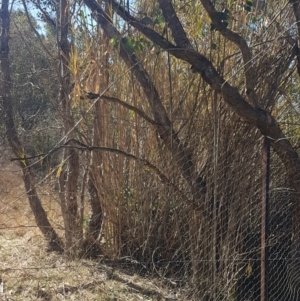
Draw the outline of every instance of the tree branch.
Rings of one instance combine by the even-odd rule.
[[[190,64],[192,69],[196,73],[200,73],[203,78],[212,88],[222,95],[225,101],[231,106],[234,111],[246,121],[253,124],[257,124],[258,119],[263,118],[257,114],[258,110],[256,110],[241,96],[236,88],[229,85],[218,73],[211,62],[203,55],[190,48],[182,48],[174,45],[166,40],[151,28],[144,25],[138,20],[132,16],[123,8],[119,4],[112,0],[112,7],[120,17],[121,17],[142,33],[154,43],[170,53],[175,57],[184,61]],[[98,14],[101,13],[95,1],[91,0],[85,0],[85,2],[89,7],[92,10]]]
[[[105,101],[116,103],[134,112],[141,117],[151,124],[155,126],[160,126],[160,124],[148,116],[146,113],[139,109],[119,99],[120,98],[105,96],[106,95],[93,94],[96,96]]]
[[[183,49],[174,45],[166,40],[151,28],[143,24],[113,0],[110,2],[115,12],[127,22],[138,30],[154,43],[171,54],[175,57],[184,61],[190,64],[194,72],[200,73],[204,80],[210,85],[212,89],[219,93],[227,104],[232,108],[234,112],[244,120],[258,128],[262,134],[272,139],[272,146],[286,166],[290,178],[293,185],[298,192],[299,184],[300,179],[298,175],[300,168],[300,163],[298,155],[289,141],[284,135],[275,119],[267,112],[259,108],[254,108],[242,97],[237,88],[230,85],[216,70],[211,62],[203,55],[192,49]],[[101,13],[98,4],[93,0],[83,0],[91,10],[97,14]],[[246,62],[251,62],[251,54],[247,53],[248,50],[243,48]],[[213,13],[214,9],[207,1],[202,0],[207,6],[208,10]],[[234,33],[232,36],[238,42],[243,43]],[[250,88],[253,86],[250,83]]]
[[[244,71],[246,82],[246,91],[248,98],[250,102],[255,108],[259,107],[258,103],[258,99],[257,95],[255,91],[255,71],[253,67],[253,60],[251,51],[246,41],[243,37],[227,28],[224,21],[220,17],[220,12],[216,11],[211,1],[209,0],[200,0],[203,6],[207,12],[212,21],[212,23],[217,30],[226,38],[231,41],[238,46],[242,53],[243,60],[244,64]]]
[[[45,52],[49,55],[49,57],[53,59],[54,57],[49,50],[45,45],[41,36],[33,24],[30,17],[27,7],[26,1],[24,0],[22,0],[22,2],[27,19],[30,26],[33,31],[38,39],[40,43],[40,44]]]
[[[299,47],[300,39],[300,4],[299,0],[291,0],[288,2],[292,5],[294,14],[296,21],[297,28],[298,32],[298,37],[297,41],[295,54],[297,58],[297,70],[299,77],[300,75],[300,51]]]
[[[163,12],[164,17],[167,22],[168,27],[171,29],[173,37],[177,46],[182,48],[184,49],[188,48],[193,50],[193,47],[187,37],[186,33],[183,28],[181,23],[178,18],[176,13],[170,0],[160,0],[158,1]]]
[[[63,148],[74,149],[81,151],[101,151],[108,152],[124,156],[128,158],[138,162],[144,165],[150,169],[159,177],[161,181],[174,189],[183,197],[189,202],[194,204],[193,201],[188,198],[183,192],[179,190],[177,186],[173,184],[171,180],[156,166],[147,160],[136,156],[119,149],[107,147],[99,146],[89,146],[73,138],[66,141],[65,143],[54,148],[49,152],[45,154],[41,154],[37,156],[28,157],[22,158],[17,157],[9,159],[12,161],[21,161],[25,159],[27,160],[39,157],[45,158],[57,151]]]
[[[114,97],[110,97],[103,95],[100,98],[105,101],[113,102],[118,104],[134,112],[138,115],[144,119],[148,122],[155,126],[160,126],[160,124],[151,118],[144,112],[141,110],[135,107],[130,105],[127,103],[119,99]]]
[[[37,9],[42,13],[44,21],[53,29],[56,30],[56,25],[57,25],[55,20],[53,20],[49,14],[48,14],[46,10],[41,7],[40,3],[39,3],[36,1],[32,1],[33,4],[36,8]]]
[[[199,188],[196,182],[197,174],[195,166],[191,160],[192,156],[191,155],[182,144],[174,130],[171,122],[162,103],[160,96],[152,80],[147,72],[132,50],[121,40],[121,35],[106,17],[106,16],[101,7],[93,0],[84,0],[85,3],[93,13],[94,17],[101,26],[105,33],[108,37],[118,39],[120,42],[119,52],[121,57],[128,67],[133,73],[135,77],[142,87],[151,109],[152,110],[153,118],[158,124],[156,127],[158,133],[167,148],[171,153],[174,161],[189,185],[190,185],[194,198],[200,200],[206,192],[205,189]],[[131,19],[130,23],[140,27],[150,36],[154,35],[156,40],[158,40],[160,44],[169,49],[177,49],[179,55],[184,49],[177,48],[151,29],[137,21],[127,12],[121,7],[122,14],[127,16]],[[114,2],[110,2],[113,8],[117,9],[120,6]],[[202,212],[205,212],[204,206],[203,205]]]

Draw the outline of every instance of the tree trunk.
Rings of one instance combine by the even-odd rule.
[[[110,38],[120,40],[120,56],[134,75],[140,84],[148,101],[150,107],[152,111],[154,121],[156,122],[156,129],[160,137],[163,141],[165,145],[172,155],[173,160],[191,188],[191,190],[193,197],[193,205],[195,209],[200,210],[204,218],[210,216],[207,211],[204,202],[204,196],[206,193],[205,181],[199,176],[199,171],[196,170],[192,160],[193,156],[183,145],[173,129],[172,124],[162,103],[162,101],[156,88],[149,75],[132,50],[123,43],[122,43],[120,34],[107,18],[105,12],[94,1],[88,0],[83,1],[94,12],[98,12],[95,14],[98,23],[102,26],[105,34]]]
[[[178,59],[182,60],[189,64],[193,72],[200,74],[204,81],[210,86],[212,90],[216,91],[232,110],[245,122],[259,130],[263,136],[271,138],[271,146],[285,165],[289,185],[293,190],[294,194],[293,205],[293,236],[291,258],[298,258],[300,254],[300,221],[299,217],[300,205],[299,199],[300,189],[300,162],[298,154],[279,126],[275,118],[267,111],[259,107],[259,98],[256,94],[255,75],[251,50],[246,41],[243,37],[227,28],[218,17],[219,12],[215,10],[211,0],[201,0],[202,5],[210,17],[212,24],[225,38],[233,43],[238,47],[242,54],[247,99],[244,98],[237,88],[229,84],[216,69],[210,60],[194,48],[182,26],[172,5],[172,1],[166,0],[159,0],[159,4],[172,35],[174,43],[172,43],[149,26],[144,24],[131,15],[129,10],[124,9],[118,2],[111,1],[113,10],[129,24],[143,34],[156,45]],[[188,154],[173,131],[171,123],[167,116],[158,94],[149,76],[135,56],[124,44],[120,43],[120,55],[134,74],[142,87],[152,109],[154,120],[159,123],[157,130],[181,170],[183,175],[191,187],[194,198],[200,199],[204,192],[203,181],[197,188],[195,185],[195,170]],[[94,0],[84,0],[85,4],[93,11],[98,22],[109,37],[121,40],[121,36],[105,16],[100,6]],[[292,289],[299,287],[299,281],[297,275],[299,268],[298,260],[293,260],[290,269]],[[298,1],[290,0],[295,12],[299,32],[300,7]],[[200,203],[200,209],[203,217],[208,214]],[[295,52],[299,59],[299,50]]]
[[[6,129],[6,136],[14,154],[18,158],[20,158],[19,164],[22,170],[24,183],[30,206],[35,218],[36,223],[43,234],[49,246],[49,251],[56,251],[63,252],[63,245],[60,239],[48,220],[47,215],[42,205],[36,190],[34,176],[32,170],[32,164],[27,160],[24,152],[24,148],[19,139],[16,129],[13,116],[13,110],[11,102],[11,83],[9,59],[9,49],[8,45],[9,35],[10,18],[8,8],[8,0],[3,0],[1,8],[1,16],[2,24],[0,57],[1,65],[2,79],[1,77],[2,106],[4,113],[4,122]]]
[[[90,198],[91,214],[88,230],[88,235],[91,235],[96,242],[100,243],[101,235],[104,225],[104,211],[106,214],[106,221],[110,219],[108,215],[113,213],[107,208],[107,204],[101,193],[101,189],[103,186],[105,179],[104,171],[108,163],[103,158],[102,152],[93,152],[91,158],[91,162],[89,176],[89,186]],[[97,53],[95,59],[99,64],[100,68],[102,69],[99,75],[94,77],[90,84],[90,88],[93,92],[97,92],[105,95],[108,89],[109,84],[108,55],[104,54],[109,44],[108,38],[104,34],[103,41],[103,45],[99,46],[104,48],[100,53],[100,58]],[[106,111],[105,104],[100,101],[96,101],[94,109],[93,132],[93,145],[100,146],[105,144],[104,140],[106,127],[105,126],[105,115]],[[109,15],[109,10],[107,9],[107,14]],[[98,91],[94,90],[98,88]],[[110,226],[114,228],[114,225]]]
[[[75,252],[79,252],[82,243],[83,233],[82,224],[78,210],[78,188],[79,166],[79,158],[77,150],[69,148],[64,150],[64,154],[63,158],[65,167],[60,175],[61,210],[64,218],[66,245],[66,253],[71,257],[75,256]],[[65,139],[73,138],[74,134],[73,128],[74,124],[71,109],[70,86],[70,70],[68,69],[70,56],[70,47],[68,39],[69,29],[69,7],[70,3],[66,0],[61,0],[59,10],[59,42],[60,64],[60,82],[61,86],[60,93],[60,100],[62,107],[62,115],[64,123],[64,129]]]

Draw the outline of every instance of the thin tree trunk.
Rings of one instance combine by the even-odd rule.
[[[193,207],[199,209],[199,207],[204,219],[210,216],[207,212],[204,202],[204,196],[206,193],[205,181],[199,176],[199,171],[196,170],[192,160],[193,155],[188,152],[173,129],[171,122],[162,103],[162,101],[154,84],[149,75],[141,63],[132,50],[120,41],[120,56],[134,75],[141,86],[147,99],[153,115],[154,120],[157,124],[156,129],[160,137],[163,141],[165,145],[172,155],[173,160],[191,188],[191,190],[193,197]],[[107,18],[105,12],[93,0],[84,0],[85,4],[94,12],[98,12],[95,15],[105,34],[107,37],[121,40],[121,36],[120,34]]]
[[[88,181],[88,189],[90,196],[91,215],[88,230],[88,234],[92,236],[94,240],[98,240],[100,233],[103,219],[102,208],[100,200],[100,197],[96,186],[91,177],[90,177]]]
[[[102,183],[101,171],[98,166],[103,166],[103,154],[100,152],[93,152],[91,156],[91,161],[89,174],[88,187],[90,198],[90,205],[91,209],[90,220],[88,227],[88,231],[87,236],[91,236],[96,242],[100,239],[100,235],[101,229],[103,225],[103,208],[104,203],[101,197],[101,192],[100,194]],[[94,119],[93,126],[93,145],[101,145],[102,141],[103,132],[102,119],[102,107],[99,101],[95,105]]]
[[[72,148],[64,150],[64,160],[66,163],[60,178],[61,207],[64,220],[66,244],[66,250],[67,254],[73,257],[77,251],[80,251],[83,235],[83,231],[78,210],[78,188],[79,166],[79,158],[77,150]],[[61,85],[60,94],[60,99],[62,107],[62,113],[64,124],[65,139],[69,138],[73,138],[73,128],[74,124],[71,109],[70,88],[70,70],[68,69],[70,56],[70,47],[68,39],[69,29],[69,7],[70,3],[66,0],[61,0],[59,10],[59,28],[58,32],[59,36],[60,72],[60,81]]]
[[[42,205],[36,190],[34,177],[31,164],[26,158],[24,151],[24,148],[19,139],[16,129],[13,116],[13,110],[11,102],[11,84],[8,43],[9,37],[10,18],[8,8],[8,0],[3,0],[1,8],[1,18],[2,22],[0,58],[2,78],[1,77],[2,106],[4,113],[4,122],[6,129],[6,136],[14,154],[18,158],[20,158],[19,164],[22,169],[24,183],[30,206],[35,218],[36,223],[43,234],[49,246],[49,251],[63,251],[63,245],[60,239],[48,220],[47,215]]]
[[[94,241],[99,242],[101,238],[101,231],[103,230],[104,222],[104,211],[106,214],[106,220],[111,219],[107,215],[112,213],[102,196],[100,192],[104,181],[103,173],[102,169],[104,169],[108,162],[103,162],[103,154],[100,152],[92,152],[88,184],[90,197],[91,212],[87,235],[91,235]],[[100,74],[93,79],[95,80],[91,82],[91,86],[92,92],[98,92],[102,94],[108,90],[109,80],[108,60],[109,58],[108,54],[104,54],[106,49],[109,47],[109,39],[104,35],[101,47],[103,47],[104,51],[100,51],[100,59],[96,53],[96,55],[102,69]],[[93,145],[99,146],[101,145],[105,145],[104,137],[105,129],[106,131],[104,118],[105,114],[105,106],[103,102],[97,101],[95,104],[93,126]],[[108,9],[108,4],[106,4],[105,9],[108,16],[111,13]],[[96,88],[100,91],[95,91]],[[103,168],[99,169],[100,165]]]
[[[212,23],[223,36],[239,47],[242,53],[243,63],[245,67],[244,74],[247,92],[247,99],[244,98],[237,88],[233,86],[220,75],[210,60],[200,53],[194,48],[176,14],[171,1],[167,0],[159,0],[159,5],[163,12],[166,23],[172,33],[174,43],[170,42],[152,28],[144,24],[131,15],[129,10],[124,9],[120,4],[112,0],[112,8],[116,13],[132,26],[142,33],[155,44],[175,57],[189,64],[193,73],[199,73],[203,79],[216,93],[221,95],[224,102],[244,121],[260,131],[262,135],[270,138],[272,147],[284,164],[289,184],[294,192],[293,197],[293,234],[291,258],[298,258],[300,254],[300,221],[299,217],[300,207],[299,197],[300,191],[300,162],[299,155],[281,129],[275,118],[267,111],[259,107],[259,100],[255,90],[255,70],[251,54],[251,50],[246,41],[243,37],[223,26],[211,1],[207,0],[201,0],[202,5],[211,18]],[[124,44],[120,43],[120,55],[134,74],[142,87],[152,109],[154,120],[160,124],[157,131],[169,149],[173,146],[171,150],[173,157],[181,169],[183,175],[191,186],[194,197],[201,191],[205,192],[204,188],[193,185],[195,178],[195,172],[188,155],[172,131],[170,122],[162,105],[156,90],[148,75],[134,55]],[[98,22],[111,38],[121,39],[120,35],[105,16],[100,6],[94,0],[84,0],[85,4],[93,11]],[[292,260],[290,268],[291,281],[294,289],[299,287],[298,273],[300,266],[299,260]],[[300,34],[300,8],[298,0],[289,0],[293,6]],[[204,218],[207,212],[204,207],[200,205],[200,209]],[[299,48],[296,53],[299,61]],[[298,73],[300,68],[298,63]]]

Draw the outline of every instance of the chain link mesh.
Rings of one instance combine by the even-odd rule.
[[[228,118],[227,113],[219,115],[216,132],[210,122],[200,118],[197,122],[203,125],[197,130],[196,120],[189,130],[185,129],[179,133],[180,138],[186,141],[185,148],[194,154],[191,159],[197,168],[198,174],[205,191],[198,200],[194,200],[190,185],[182,175],[182,171],[165,148],[157,134],[142,121],[134,125],[132,116],[128,116],[127,111],[112,105],[107,105],[107,130],[106,142],[108,147],[121,149],[153,164],[157,169],[153,169],[137,160],[107,151],[101,152],[102,166],[97,166],[100,176],[96,187],[103,213],[101,229],[94,243],[100,245],[101,253],[98,258],[113,260],[117,267],[131,269],[140,274],[158,277],[174,291],[178,292],[178,299],[209,300],[260,300],[261,286],[262,215],[267,213],[266,274],[266,290],[269,300],[298,300],[298,255],[293,249],[293,240],[299,230],[293,227],[293,219],[297,217],[292,204],[298,198],[289,186],[284,165],[272,150],[270,158],[269,212],[264,212],[262,206],[264,177],[262,156],[263,150],[262,138],[255,129],[242,123],[234,116]],[[11,271],[18,270],[16,279],[28,269],[42,269],[52,264],[51,258],[55,259],[54,269],[67,270],[65,265],[57,267],[58,257],[47,257],[36,266],[32,256],[37,257],[44,244],[28,204],[20,170],[15,163],[7,163],[10,155],[7,150],[2,158],[1,183],[1,237],[3,249],[17,257],[24,251],[28,256],[23,266],[19,261],[6,263],[4,250],[2,261],[2,278],[7,281]],[[64,226],[57,183],[57,166],[41,170],[36,186],[50,221],[61,237],[64,237]],[[87,228],[91,218],[90,194],[82,189],[86,180],[83,167],[77,194],[83,193],[80,208],[84,211],[83,232]],[[91,153],[87,151],[80,152],[82,166],[86,166],[96,150]],[[67,271],[70,275],[77,271],[75,266],[73,271]]]
[[[183,63],[164,53],[156,52],[145,43],[145,50],[135,62],[139,70],[156,89],[170,122],[167,128],[153,120],[153,110],[146,99],[145,92],[114,51],[112,43],[89,32],[93,40],[81,54],[85,59],[74,57],[73,76],[75,80],[71,110],[75,125],[71,131],[75,138],[67,144],[60,110],[34,125],[17,125],[26,156],[33,156],[22,172],[17,160],[10,162],[12,155],[6,141],[1,140],[0,200],[0,298],[5,300],[164,300],[243,301],[295,301],[300,299],[299,282],[300,235],[298,205],[299,197],[293,189],[286,165],[271,146],[269,165],[263,158],[266,154],[263,136],[255,127],[240,119],[197,74],[192,74]],[[282,38],[291,31],[287,38],[292,39],[295,30],[290,8],[285,7],[270,12],[269,20],[248,14],[243,1],[239,1],[235,12],[241,21],[233,20],[232,30],[242,30],[244,36],[250,35],[253,59],[257,65],[255,86],[261,107],[274,115],[287,138],[295,148],[299,150],[298,98],[291,54],[295,47]],[[192,24],[210,28],[210,36],[196,34],[192,41],[230,83],[245,97],[245,68],[238,50],[217,35],[210,24],[198,24],[204,8],[196,6]],[[28,202],[31,191],[24,188],[23,176],[30,166],[34,179],[31,188],[35,188],[51,225],[64,243],[64,254],[47,250],[48,246]],[[77,217],[66,214],[66,188],[73,166],[63,152],[70,148],[78,155],[80,166],[76,191],[71,191],[76,197]],[[190,21],[180,12],[183,23],[188,29]],[[99,97],[98,91],[105,91],[106,98]],[[68,218],[75,220],[77,224],[71,227]],[[83,88],[92,91],[84,96]],[[60,107],[55,98],[53,107]],[[253,1],[247,1],[248,11]],[[270,139],[272,145],[281,142]],[[278,14],[281,23],[274,21]],[[217,9],[224,9],[219,1]],[[265,51],[270,44],[273,51]],[[245,29],[243,21],[250,24]]]

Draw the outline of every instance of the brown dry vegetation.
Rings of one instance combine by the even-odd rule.
[[[258,300],[264,280],[259,258],[266,248],[276,262],[270,267],[269,300],[298,301],[299,275],[300,266],[295,259],[300,257],[299,204],[300,183],[299,134],[299,99],[300,51],[294,22],[300,23],[300,6],[292,1],[293,7],[273,0],[264,11],[250,1],[216,1],[202,0],[192,5],[190,1],[142,1],[130,7],[121,7],[117,1],[103,1],[100,6],[93,0],[84,0],[87,10],[72,18],[67,0],[57,1],[58,40],[51,34],[45,38],[45,58],[27,52],[22,61],[32,56],[32,63],[40,63],[38,77],[44,77],[45,81],[32,81],[32,64],[19,64],[21,43],[28,34],[20,29],[28,18],[28,31],[33,35],[26,44],[35,45],[39,34],[32,23],[24,1],[24,12],[15,16],[20,26],[10,31],[19,34],[9,38],[8,0],[3,0],[7,13],[1,13],[2,24],[1,45],[2,102],[7,140],[23,172],[7,159],[2,162],[0,217],[2,244],[4,299],[54,299],[97,300],[164,299],[169,291],[148,278],[162,274],[160,281],[169,278],[181,287],[189,287],[189,293],[201,300]],[[270,197],[270,229],[264,240],[260,238],[265,223],[261,221],[263,199]],[[271,142],[270,164],[262,160],[262,153],[268,153],[267,148],[262,148],[262,140]],[[15,43],[15,53],[9,58],[9,40]],[[144,16],[151,17],[152,26],[145,25]],[[39,113],[35,104],[48,103]],[[18,79],[25,69],[28,75],[25,81]],[[34,85],[25,96],[22,87]],[[44,87],[33,101],[37,86]],[[82,255],[93,257],[94,261],[82,260]],[[46,248],[65,254],[47,253]],[[132,274],[126,276],[124,263]],[[271,171],[269,178],[265,173],[269,165]],[[148,279],[139,277],[141,269]],[[52,62],[52,52],[59,54]],[[99,26],[90,28],[95,21]],[[44,72],[46,66],[52,72]],[[26,190],[22,184],[23,174]]]
[[[2,164],[0,175],[0,256],[1,260],[0,277],[3,283],[3,293],[0,293],[0,300],[134,300],[185,300],[177,294],[177,298],[171,299],[175,293],[169,289],[158,279],[144,278],[135,274],[133,270],[127,272],[122,268],[122,264],[111,267],[104,264],[102,258],[98,260],[85,260],[69,261],[59,254],[46,252],[46,247],[43,237],[36,226],[25,194],[20,170],[18,166],[12,163],[6,164]],[[39,189],[53,225],[61,224],[61,218],[58,213],[57,197],[48,184],[42,184]]]

